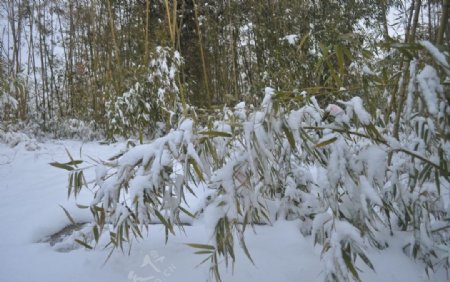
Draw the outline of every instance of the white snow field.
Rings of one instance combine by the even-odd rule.
[[[84,143],[77,141],[49,141],[35,146],[27,146],[23,143],[13,147],[0,143],[0,281],[8,282],[59,281],[107,282],[178,281],[205,281],[210,280],[208,263],[195,267],[203,260],[203,256],[194,254],[195,250],[185,243],[199,243],[208,244],[210,231],[205,220],[200,219],[192,226],[185,226],[185,233],[178,231],[176,236],[171,236],[166,246],[164,235],[164,227],[158,224],[152,225],[144,240],[133,243],[130,254],[116,251],[104,265],[109,250],[100,248],[89,250],[78,248],[64,252],[59,248],[43,241],[49,236],[59,231],[70,224],[60,205],[65,207],[78,222],[85,222],[89,220],[89,212],[76,208],[75,203],[87,204],[93,196],[84,191],[77,200],[67,198],[67,172],[49,165],[50,161],[67,162],[68,158],[65,149],[67,148],[75,158],[79,158],[81,146],[82,159],[87,160],[88,156],[106,159],[125,147],[125,143],[102,145],[94,142]],[[222,281],[323,281],[322,269],[324,262],[320,260],[321,246],[314,246],[312,238],[302,236],[295,222],[278,221],[271,226],[257,226],[254,234],[250,227],[246,237],[247,244],[256,265],[250,262],[238,246],[236,246],[237,258],[233,273],[232,268],[222,268]],[[388,249],[381,251],[370,248],[367,253],[374,265],[376,273],[369,269],[361,262],[361,281],[449,281],[444,270],[427,278],[423,265],[403,255],[402,246],[406,244],[406,237],[397,232],[393,238],[387,238],[390,245]]]

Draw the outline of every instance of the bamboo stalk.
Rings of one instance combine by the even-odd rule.
[[[450,0],[443,0],[442,9],[442,13],[440,21],[440,23],[437,35],[436,44],[438,45],[442,45],[443,43],[444,33],[446,29],[448,23],[450,6]]]
[[[175,35],[173,30],[172,29],[173,27],[171,21],[170,8],[168,0],[164,0],[165,3],[166,15],[168,21],[168,25],[170,37],[171,41],[174,46],[175,43]]]
[[[202,36],[198,19],[198,9],[195,0],[191,0],[193,1],[195,20],[196,25],[199,43],[199,49],[202,62],[202,66],[204,79],[206,94],[207,104],[208,108],[211,107],[211,97],[209,89],[208,77],[207,73],[205,57],[204,53],[202,40]]]
[[[146,0],[145,20],[144,37],[145,42],[144,45],[144,61],[146,66],[148,65],[149,55],[149,26],[150,8],[150,0]]]
[[[108,0],[107,3],[108,12],[109,16],[109,20],[110,28],[113,44],[115,50],[116,60],[117,66],[120,66],[120,51],[117,42],[115,30],[114,17],[113,12],[112,14],[111,0]]]

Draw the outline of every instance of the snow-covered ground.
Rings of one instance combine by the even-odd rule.
[[[201,219],[193,225],[185,227],[185,233],[177,232],[177,236],[169,238],[169,242],[165,246],[164,229],[162,225],[152,225],[145,239],[134,243],[130,255],[116,251],[105,265],[104,263],[109,251],[99,248],[91,251],[80,248],[67,252],[59,252],[48,243],[41,241],[68,225],[69,221],[59,205],[63,206],[80,222],[87,221],[89,214],[75,207],[75,200],[67,198],[67,172],[48,165],[55,161],[64,162],[68,160],[65,148],[69,150],[74,157],[79,157],[81,148],[82,158],[94,157],[107,158],[126,146],[122,143],[106,146],[94,142],[82,144],[78,141],[49,141],[37,146],[27,147],[35,150],[29,152],[23,143],[13,147],[0,143],[0,281],[10,282],[33,281],[96,281],[120,282],[165,281],[206,281],[209,276],[208,264],[196,267],[204,257],[193,254],[195,250],[185,245],[187,243],[208,243],[210,231]],[[323,263],[320,259],[321,247],[313,245],[312,238],[302,236],[295,222],[275,222],[273,226],[256,226],[256,234],[250,230],[247,234],[247,244],[256,265],[254,267],[236,245],[237,259],[233,274],[231,268],[222,272],[223,281],[323,281],[321,271]],[[359,264],[362,270],[362,281],[429,281],[421,265],[406,257],[401,251],[406,239],[400,232],[388,239],[390,246],[387,250],[380,251],[372,249],[367,252],[375,267],[376,273]],[[431,281],[448,281],[444,272],[431,276]],[[77,201],[87,203],[91,196],[85,191]]]

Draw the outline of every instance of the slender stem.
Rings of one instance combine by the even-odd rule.
[[[195,0],[191,0],[193,1],[194,8],[195,22],[197,30],[198,37],[199,43],[200,57],[201,55],[203,73],[205,86],[207,102],[208,107],[211,107],[211,97],[209,89],[208,77],[207,73],[205,57],[204,53],[202,40],[202,36],[198,19],[198,8],[196,3]]]
[[[175,35],[173,30],[172,21],[170,13],[170,8],[168,0],[165,0],[166,18],[167,16],[169,30],[170,38],[173,45],[174,47],[175,43]]]
[[[450,6],[450,0],[443,0],[442,9],[442,13],[440,21],[440,24],[437,36],[436,44],[438,45],[442,45],[443,43],[444,33],[446,29],[446,27],[448,23],[449,14]]]
[[[145,66],[149,65],[148,64],[149,56],[149,26],[150,8],[150,0],[146,0],[145,20],[145,24],[144,33],[145,31],[144,38],[145,41],[144,46],[145,50],[144,51],[144,58]]]

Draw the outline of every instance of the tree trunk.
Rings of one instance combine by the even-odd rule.
[[[444,41],[444,34],[447,28],[448,23],[449,19],[450,1],[450,0],[443,0],[442,8],[442,12],[440,21],[440,25],[438,30],[436,42],[437,45],[442,45]]]

